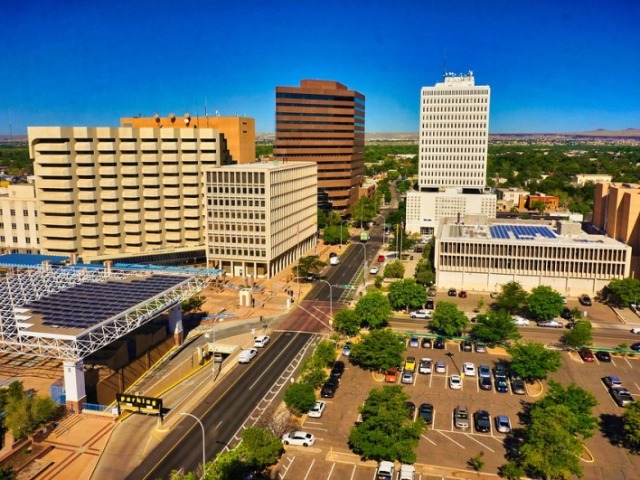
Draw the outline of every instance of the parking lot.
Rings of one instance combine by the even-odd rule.
[[[434,404],[434,422],[422,436],[417,449],[418,479],[447,478],[447,468],[434,475],[435,466],[447,467],[454,478],[454,471],[465,469],[467,460],[483,451],[484,472],[495,473],[500,465],[504,464],[506,434],[498,433],[495,428],[494,416],[505,415],[510,417],[512,428],[520,427],[518,414],[522,409],[522,402],[532,402],[537,400],[529,395],[514,395],[509,387],[508,393],[480,390],[477,376],[464,376],[460,391],[449,388],[449,376],[461,374],[463,362],[473,362],[475,367],[485,364],[492,368],[505,356],[503,352],[478,353],[461,351],[458,343],[448,342],[444,350],[415,347],[407,348],[406,356],[414,356],[418,362],[423,357],[445,362],[445,373],[415,374],[412,384],[402,384],[417,408],[422,403]],[[287,452],[278,467],[280,478],[302,479],[306,478],[347,479],[372,478],[375,471],[375,462],[361,463],[357,456],[351,455],[347,443],[348,436],[358,417],[358,406],[362,405],[370,389],[390,385],[384,382],[384,376],[364,371],[347,363],[347,367],[334,398],[326,399],[327,407],[322,418],[305,418],[301,428],[316,435],[317,439],[313,448],[287,447]],[[640,362],[634,358],[614,357],[612,363],[584,363],[579,357],[563,353],[563,369],[550,377],[566,385],[573,382],[593,393],[599,402],[594,415],[602,419],[605,433],[598,431],[585,444],[594,457],[594,462],[582,462],[586,479],[635,479],[640,468],[640,457],[629,455],[623,448],[612,445],[608,437],[614,436],[620,427],[619,417],[623,410],[615,404],[601,380],[606,375],[616,375],[640,402]],[[469,428],[464,431],[454,428],[452,413],[457,404],[466,406],[470,414]],[[486,433],[476,432],[472,415],[479,409],[487,410],[491,416],[491,430]]]

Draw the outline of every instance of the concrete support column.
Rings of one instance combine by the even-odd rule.
[[[176,345],[181,345],[182,341],[183,343],[184,336],[181,305],[179,304],[171,308],[169,312],[169,331],[173,334]]]
[[[83,405],[86,401],[86,397],[85,380],[83,368],[83,360],[78,361],[63,361],[65,390],[66,398],[66,404],[69,409],[78,413],[80,413]]]

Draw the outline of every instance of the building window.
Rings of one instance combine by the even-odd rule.
[[[27,211],[29,210],[23,210],[23,216],[27,217],[29,212]]]
[[[10,215],[13,216],[15,216],[15,210],[13,209],[10,210]]]

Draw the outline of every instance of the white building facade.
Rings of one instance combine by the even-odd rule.
[[[206,181],[207,223],[207,263],[209,267],[223,269],[234,276],[271,277],[315,247],[317,242],[317,164],[309,162],[273,162],[235,165],[213,168],[205,172]]]
[[[38,229],[38,215],[34,184],[14,184],[4,188],[0,188],[0,253],[39,253]]]

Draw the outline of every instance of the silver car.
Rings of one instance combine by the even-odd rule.
[[[541,321],[536,324],[540,327],[560,328],[564,327],[562,323],[556,320],[547,320],[545,321]]]
[[[458,405],[454,410],[453,414],[454,422],[454,426],[459,429],[465,429],[469,428],[469,412],[467,406]]]
[[[495,419],[496,430],[501,433],[505,433],[506,434],[511,432],[511,426],[509,417],[501,415],[502,416],[496,416]]]

